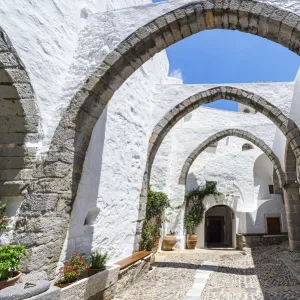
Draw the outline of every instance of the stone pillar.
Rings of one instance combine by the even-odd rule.
[[[300,201],[299,188],[299,184],[296,183],[292,184],[286,184],[283,189],[284,195],[284,199],[287,221],[287,225],[289,237],[289,244],[292,251],[300,252]]]

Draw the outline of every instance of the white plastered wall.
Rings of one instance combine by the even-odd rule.
[[[53,134],[63,114],[65,109],[76,92],[104,58],[107,53],[114,49],[119,42],[140,27],[163,14],[190,2],[190,0],[169,1],[158,3],[153,3],[149,0],[69,0],[62,1],[50,0],[34,0],[30,1],[16,0],[2,0],[0,7],[0,26],[5,30],[28,72],[37,97],[37,104],[41,119],[41,138],[37,144],[41,154],[47,150]],[[290,0],[257,0],[275,5],[299,14],[300,10],[300,5],[298,1]]]
[[[45,137],[41,151],[45,150],[65,108],[74,94],[110,50],[114,48],[120,40],[139,27],[162,13],[189,1],[177,1],[149,6],[150,14],[144,14],[145,7],[125,9],[121,11],[101,14],[105,9],[117,9],[138,4],[151,3],[144,0],[121,1],[106,0],[64,1],[44,0],[40,1],[2,0],[0,8],[0,24],[7,33],[29,74],[37,96],[37,102],[41,116],[41,126]],[[99,236],[94,236],[93,229],[89,229],[85,232],[76,227],[85,237],[75,237],[69,249],[84,246],[92,241],[96,247],[104,245],[112,254],[112,259],[126,256],[131,250],[135,218],[132,217],[138,208],[138,198],[149,135],[152,129],[168,110],[184,99],[185,95],[180,92],[178,86],[169,87],[177,92],[176,97],[168,99],[159,96],[159,87],[153,87],[154,83],[163,83],[168,82],[166,54],[162,53],[142,69],[136,72],[116,95],[96,126],[83,173],[83,177],[78,198],[81,204],[75,204],[74,211],[84,209],[79,224],[83,227],[82,216],[96,205],[100,208],[98,228]],[[244,85],[256,91],[282,96],[279,92],[292,89],[293,83],[283,83],[270,86]],[[124,250],[115,251],[119,246],[119,239],[124,233],[115,225],[123,222],[126,240]],[[297,6],[293,1],[276,1],[268,0],[267,2],[280,4],[291,9]],[[194,90],[205,89],[209,86],[197,86]],[[117,224],[111,215],[118,218]],[[107,232],[106,236],[101,234],[105,229]],[[150,115],[152,107],[154,107],[151,119]],[[152,97],[155,88],[158,92]],[[170,173],[170,167],[164,170]],[[100,219],[103,215],[107,220]],[[113,228],[112,232],[106,229]],[[152,105],[148,105],[152,100]]]
[[[274,142],[277,127],[271,121],[261,114],[248,114],[211,109],[202,107],[193,112],[188,121],[184,121],[169,133],[167,144],[162,143],[162,149],[168,145],[169,153],[159,149],[152,169],[151,184],[155,189],[166,192],[173,206],[177,206],[183,202],[185,191],[207,181],[218,181],[218,188],[223,194],[216,203],[216,198],[207,199],[205,203],[206,209],[218,204],[228,205],[236,214],[236,231],[243,233],[265,233],[264,216],[265,211],[277,212],[282,215],[283,223],[285,224],[284,206],[280,195],[269,196],[259,200],[254,186],[254,166],[256,159],[263,154],[261,150],[254,146],[254,150],[242,151],[242,145],[250,142],[236,137],[228,137],[218,142],[217,148],[210,147],[200,155],[193,164],[189,173],[186,187],[178,183],[182,166],[189,155],[199,144],[215,133],[227,129],[240,129],[250,132],[262,140],[272,149]],[[170,230],[177,231],[179,241],[178,246],[185,247],[183,227],[183,211],[167,211],[169,222],[164,225],[163,235]],[[168,179],[164,178],[159,171],[158,163],[168,165]],[[272,184],[268,181],[259,183],[263,185]],[[205,242],[200,240],[198,246],[203,246]],[[269,176],[271,179],[272,173],[271,167]],[[204,232],[204,227],[200,227],[200,231]],[[170,137],[173,142],[170,147]],[[272,201],[270,206],[268,201]],[[254,223],[249,222],[253,219]]]
[[[168,68],[168,61],[163,52],[150,61],[138,72],[116,93],[106,109],[106,113],[101,116],[94,130],[86,158],[76,200],[74,204],[70,222],[70,230],[63,255],[69,255],[74,251],[81,253],[87,253],[93,248],[99,248],[104,251],[108,251],[112,262],[130,255],[134,249],[134,242],[136,231],[136,222],[138,218],[139,200],[146,160],[147,150],[147,145],[151,131],[150,122],[152,111],[152,103],[153,91],[155,87],[154,83],[167,80]],[[96,207],[100,208],[100,212],[94,224],[84,225],[85,218],[89,211]]]

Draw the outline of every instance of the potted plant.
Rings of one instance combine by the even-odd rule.
[[[71,259],[65,262],[64,261],[64,266],[61,267],[59,271],[59,276],[55,283],[55,285],[61,288],[65,287],[75,282],[79,279],[81,275],[88,267],[84,258],[80,256],[79,257],[77,253],[73,253]]]
[[[17,282],[21,275],[19,271],[20,267],[20,262],[22,258],[26,257],[26,251],[24,247],[25,246],[9,245],[5,245],[7,246],[2,246],[0,249],[0,290],[12,285],[13,285]]]
[[[106,269],[106,264],[109,258],[107,253],[102,254],[101,251],[97,250],[93,250],[91,253],[91,265],[89,269],[88,270],[88,276],[91,276],[97,273]]]
[[[185,226],[187,233],[187,248],[190,249],[195,249],[197,242],[197,236],[195,233],[195,229],[196,227],[194,219],[192,214],[190,213],[186,213],[185,216]]]
[[[169,234],[166,235],[163,240],[163,249],[166,251],[172,251],[173,248],[177,241],[176,235],[177,233],[173,231],[170,231]]]

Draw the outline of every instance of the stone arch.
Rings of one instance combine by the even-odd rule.
[[[200,92],[188,98],[177,105],[171,110],[158,122],[153,131],[149,143],[148,153],[149,159],[149,174],[151,171],[151,167],[155,157],[156,153],[164,138],[170,131],[177,122],[190,112],[198,108],[203,104],[209,103],[223,99],[231,100],[248,106],[253,108],[267,117],[278,127],[288,140],[295,155],[300,154],[300,131],[296,124],[292,120],[288,118],[275,106],[262,97],[251,92],[245,90],[227,86],[220,86]]]
[[[285,175],[281,167],[280,162],[278,158],[267,144],[249,132],[243,130],[237,129],[230,129],[221,131],[213,135],[200,144],[189,156],[186,160],[182,168],[179,180],[179,184],[185,185],[187,176],[190,168],[193,163],[198,156],[208,147],[213,144],[228,136],[234,136],[242,138],[249,141],[255,145],[263,151],[268,157],[273,164],[281,187],[285,185]]]
[[[39,126],[38,112],[37,112],[35,95],[25,68],[4,31],[0,29],[0,200],[8,203],[8,208],[11,201],[16,201],[20,204],[28,191],[28,186],[33,173],[36,150],[34,146],[28,146],[28,144],[33,144],[37,142]]]
[[[151,13],[152,4],[146,6],[142,13],[154,16],[152,21],[136,29],[117,45],[102,61],[80,90],[76,93],[55,132],[47,158],[38,170],[40,174],[32,184],[33,197],[41,197],[53,205],[54,216],[47,216],[51,219],[55,218],[60,227],[55,229],[57,233],[56,244],[62,245],[67,231],[69,214],[76,195],[86,152],[94,126],[114,93],[134,71],[156,54],[171,45],[191,35],[204,30],[218,28],[238,30],[260,36],[276,42],[299,54],[300,50],[300,31],[298,27],[300,16],[276,6],[253,0],[234,0],[230,1],[218,0],[204,0],[187,3],[183,0],[167,3],[164,12],[156,15]],[[47,249],[51,262],[58,261],[59,253],[49,244]],[[293,139],[293,152],[300,154],[298,140]],[[287,122],[287,118],[282,115],[278,117],[279,126]],[[51,194],[48,200],[44,198],[44,193]],[[41,226],[41,231],[47,232],[48,228]],[[283,128],[290,128],[286,123]],[[27,233],[35,233],[28,229]]]
[[[71,168],[72,175],[68,175],[68,188],[62,192],[72,189],[72,195],[69,200],[74,200],[78,186],[86,150],[88,146],[93,129],[98,119],[114,93],[135,70],[157,53],[185,38],[204,30],[220,28],[238,30],[260,36],[276,42],[288,48],[298,54],[300,53],[300,31],[297,26],[300,21],[300,16],[276,6],[253,0],[244,1],[240,0],[231,1],[215,0],[193,1],[187,4],[183,1],[170,5],[166,12],[154,17],[152,21],[137,29],[117,45],[115,49],[108,54],[95,71],[87,80],[81,89],[76,93],[58,127],[54,136],[47,164],[57,164],[59,157],[63,157],[67,168]],[[151,10],[152,5],[145,6],[145,10]],[[53,173],[59,171],[53,168]],[[281,123],[286,122],[285,118]],[[261,103],[261,107],[265,106]]]
[[[287,176],[286,180],[288,184],[294,184],[298,182],[297,177],[296,158],[294,153],[289,143],[287,143],[286,146],[284,161],[285,163],[285,168],[286,176]]]

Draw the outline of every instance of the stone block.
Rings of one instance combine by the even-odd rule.
[[[229,4],[228,13],[228,21],[229,21],[228,25],[230,29],[236,29],[238,28],[239,20],[239,8],[241,4],[241,1],[239,0],[231,0]]]
[[[0,192],[1,196],[6,197],[18,196],[22,194],[22,193],[26,188],[28,184],[25,183],[27,182],[21,181],[12,181],[8,182],[5,182],[0,184]]]
[[[271,5],[265,4],[264,4],[263,8],[260,14],[259,20],[258,31],[258,35],[262,37],[267,37],[269,29],[268,22],[269,19],[275,10],[275,7]],[[276,29],[273,29],[273,34],[275,30],[276,32]],[[279,31],[279,28],[278,29]]]
[[[0,67],[2,68],[11,67],[15,67],[19,66],[19,62],[18,61],[14,55],[13,53],[9,52],[4,52],[0,53]]]
[[[9,51],[10,49],[9,47],[3,38],[0,38],[0,51],[3,52]],[[1,37],[3,34],[3,32],[0,32]]]
[[[59,195],[57,194],[30,194],[27,200],[25,204],[24,202],[24,209],[28,209],[32,212],[39,212],[44,213],[47,211],[54,210],[59,200]]]
[[[250,13],[254,5],[254,2],[249,0],[244,0],[243,2],[242,0],[241,6],[240,4],[238,15],[239,13],[238,28],[242,31],[243,31],[247,32],[249,28],[249,19]]]
[[[183,38],[185,38],[191,35],[192,33],[190,29],[188,19],[187,17],[184,9],[178,9],[174,11],[174,14],[176,18],[179,25],[180,31]]]
[[[7,170],[1,170],[0,177],[0,181],[17,181],[28,180],[32,178],[33,170],[31,169],[9,169]]]
[[[294,29],[300,20],[300,17],[295,14],[291,13],[289,13],[282,22],[281,25],[279,35],[279,43],[286,47],[289,47],[289,45],[292,35],[292,33]]]
[[[44,293],[41,294],[33,297],[28,300],[61,300],[61,289],[57,287],[53,286],[49,289],[49,290]]]
[[[25,283],[17,284],[13,286],[6,288],[0,292],[0,300],[18,300],[27,299],[45,292],[49,289],[50,285],[50,282],[45,280],[39,280],[41,281],[31,282],[36,286],[25,287]]]
[[[268,31],[266,37],[267,38],[273,41],[278,42],[279,33],[281,26],[282,22],[286,17],[289,13],[288,11],[280,10],[281,9],[276,9],[271,15],[269,18],[268,23]]]
[[[199,32],[199,30],[197,20],[196,14],[194,10],[194,5],[190,5],[192,6],[188,6],[185,10],[186,15],[188,20],[188,23],[190,28],[191,34],[194,34]]]
[[[265,4],[261,3],[258,2],[257,4],[256,2],[251,10],[249,17],[249,25],[248,32],[253,34],[257,34],[258,33],[258,29],[260,13],[262,12],[264,5]]]

